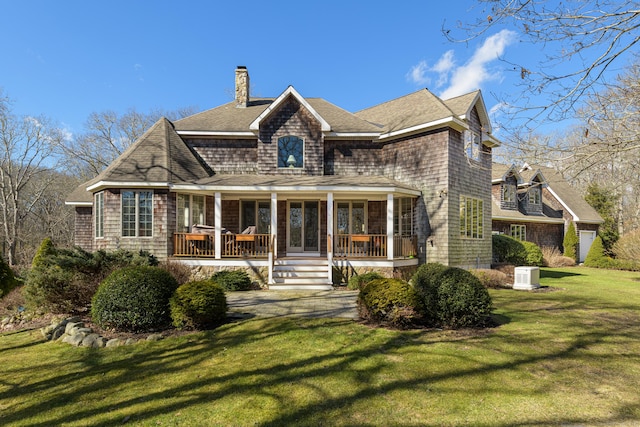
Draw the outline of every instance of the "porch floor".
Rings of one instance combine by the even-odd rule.
[[[358,319],[358,314],[356,306],[358,291],[341,290],[337,291],[274,291],[254,291],[230,292],[226,294],[228,307],[228,316],[244,318],[259,317],[294,317],[317,318],[339,318]]]

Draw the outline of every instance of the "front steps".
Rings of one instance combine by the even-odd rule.
[[[273,270],[273,274],[274,284],[269,285],[269,290],[330,290],[333,288],[328,278],[328,263],[327,259],[319,258],[283,258],[274,261]]]

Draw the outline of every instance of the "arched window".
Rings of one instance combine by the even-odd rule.
[[[304,140],[298,137],[289,135],[289,136],[280,137],[278,140],[278,168],[304,168]]]

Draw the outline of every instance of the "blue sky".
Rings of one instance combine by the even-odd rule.
[[[491,93],[509,88],[520,76],[498,56],[515,62],[525,58],[533,60],[542,53],[520,45],[517,33],[503,27],[467,44],[450,44],[441,33],[443,22],[454,26],[456,21],[473,19],[480,11],[471,7],[476,2],[452,0],[446,2],[424,1],[205,1],[68,1],[0,0],[0,86],[14,101],[14,112],[19,114],[44,115],[56,121],[71,133],[80,133],[89,113],[110,110],[123,112],[132,107],[143,113],[155,108],[170,110],[188,106],[209,109],[232,100],[235,66],[244,64],[249,69],[252,96],[277,96],[292,84],[304,97],[321,97],[349,111],[356,111],[427,87],[435,93],[448,97],[482,88],[488,110],[498,103]]]

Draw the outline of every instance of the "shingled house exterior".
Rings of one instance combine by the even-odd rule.
[[[313,287],[324,288],[354,272],[377,270],[389,275],[406,275],[422,262],[435,262],[464,267],[487,267],[491,264],[491,180],[492,148],[499,144],[491,134],[491,126],[480,91],[443,101],[426,89],[352,114],[320,98],[304,98],[291,86],[276,98],[250,98],[249,76],[245,67],[236,68],[236,96],[233,102],[172,122],[162,118],[96,178],[80,186],[66,201],[76,208],[76,244],[87,250],[112,249],[148,250],[160,258],[175,259],[208,272],[222,269],[245,268],[269,288]]]
[[[494,163],[492,170],[492,232],[509,235],[515,238],[532,242],[540,246],[556,247],[562,251],[565,232],[572,221],[575,225],[579,238],[578,261],[583,262],[597,234],[599,226],[604,222],[602,218],[558,172],[551,168],[526,164],[520,167]]]

